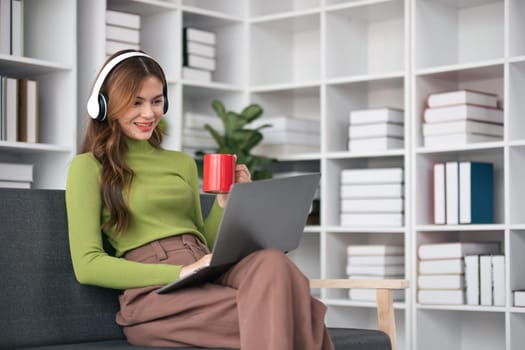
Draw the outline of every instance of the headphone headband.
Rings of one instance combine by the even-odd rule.
[[[106,118],[107,102],[105,98],[102,98],[102,107],[100,100],[100,90],[106,78],[115,66],[121,62],[129,58],[134,57],[147,57],[153,60],[152,57],[142,52],[135,51],[133,52],[126,52],[113,58],[104,66],[96,80],[94,84],[92,92],[88,100],[87,105],[87,110],[88,114],[92,119],[96,119],[101,121]],[[104,111],[101,114],[101,109]]]

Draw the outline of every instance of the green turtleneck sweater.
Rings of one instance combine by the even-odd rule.
[[[113,230],[104,233],[116,251],[115,257],[109,255],[103,250],[101,231],[101,225],[109,220],[109,212],[103,203],[99,183],[101,165],[91,153],[78,154],[70,165],[66,187],[66,201],[68,220],[70,248],[75,275],[80,283],[118,289],[124,289],[166,284],[178,278],[181,265],[147,264],[125,260],[122,256],[128,251],[154,240],[185,233],[194,233],[211,249],[214,243],[219,222],[222,215],[222,209],[215,203],[207,219],[203,221],[201,211],[197,171],[195,161],[184,153],[153,148],[147,141],[138,141],[127,139],[128,149],[126,162],[135,172],[129,194],[124,195],[131,214],[129,229],[126,233],[115,236]]]

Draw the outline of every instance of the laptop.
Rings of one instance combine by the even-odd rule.
[[[211,281],[225,272],[233,265],[249,254],[258,250],[270,248],[278,249],[286,253],[295,249],[299,246],[313,198],[320,180],[320,172],[311,174],[234,184],[230,191],[227,205],[225,209],[219,226],[216,240],[212,252],[212,258],[208,266],[198,269],[185,277],[174,281],[158,289],[157,293],[165,293],[188,286]]]

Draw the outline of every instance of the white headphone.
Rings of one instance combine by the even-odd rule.
[[[93,87],[92,92],[87,102],[87,110],[88,114],[91,118],[99,121],[103,121],[107,118],[108,104],[108,99],[100,90],[106,78],[115,66],[127,59],[133,57],[146,57],[153,60],[152,57],[142,52],[134,51],[132,52],[126,52],[113,58],[104,66],[96,80]],[[164,88],[164,114],[167,110],[167,90],[165,85]]]

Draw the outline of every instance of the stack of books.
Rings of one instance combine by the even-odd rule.
[[[112,10],[106,10],[106,55],[110,56],[121,50],[129,49],[140,50],[140,41],[141,19],[140,15],[124,12]]]
[[[182,75],[183,79],[203,81],[207,82],[212,80],[212,72],[214,72],[216,68],[216,63],[215,59],[216,55],[216,33],[209,31],[186,26],[183,30],[183,60]]]
[[[348,139],[348,151],[367,151],[396,149],[403,148],[404,138],[404,111],[399,109],[386,107],[388,108],[383,108],[356,110],[351,111],[349,116]]]
[[[465,256],[477,254],[498,254],[500,247],[498,242],[447,242],[445,243],[433,243],[421,244],[418,249],[419,264],[418,283],[418,302],[421,304],[436,304],[461,305],[466,303]]]
[[[469,90],[457,90],[430,94],[427,98],[426,103],[427,107],[424,112],[424,122],[422,128],[425,147],[431,147],[456,146],[471,143],[480,142],[501,141],[503,134],[503,110],[498,107],[498,96],[484,92]]]
[[[377,245],[347,245],[347,261],[346,272],[349,279],[402,279],[404,275],[404,248],[402,245],[382,244]],[[349,297],[351,300],[364,301],[376,301],[376,293],[375,289],[363,288],[365,289],[349,289]],[[393,290],[393,299],[396,301],[404,300],[404,290]]]
[[[433,224],[488,224],[494,222],[494,185],[493,164],[491,163],[468,161],[450,161],[446,162],[437,162],[433,164]]]
[[[211,135],[204,127],[207,123],[220,133],[222,133],[224,128],[221,120],[218,116],[201,114],[192,112],[185,112],[183,120],[183,138],[182,142],[183,146],[182,151],[192,156],[194,155],[196,151],[202,151],[206,153],[212,153],[216,151],[217,145],[215,141]]]
[[[263,138],[260,144],[253,149],[253,153],[273,157],[277,157],[290,154],[320,152],[320,144],[319,121],[287,116],[267,116],[253,121],[248,127],[254,129],[266,124],[272,126],[262,129]]]
[[[0,163],[0,187],[9,188],[19,188],[30,189],[33,181],[33,164],[6,163]]]
[[[403,168],[375,168],[373,169],[345,169],[341,171],[341,207],[340,222],[342,226],[355,226],[360,227],[369,226],[403,226],[404,217],[403,172]]]

